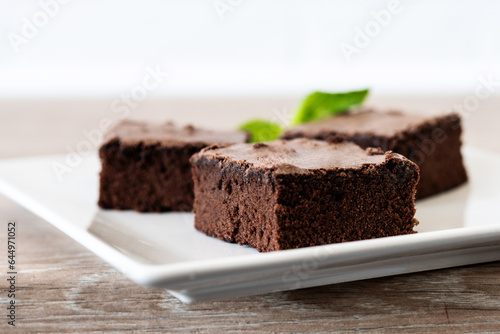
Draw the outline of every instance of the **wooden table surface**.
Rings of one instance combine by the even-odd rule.
[[[7,198],[0,196],[1,248],[5,253],[7,221],[11,219],[18,221],[17,244],[17,324],[15,329],[7,325],[5,305],[8,301],[6,289],[7,258],[1,262],[1,299],[4,312],[0,333],[15,332],[39,332],[43,333],[103,331],[126,332],[175,332],[179,331],[216,333],[223,332],[313,332],[324,333],[374,330],[387,333],[458,332],[500,332],[500,262],[383,278],[250,297],[186,305],[162,290],[137,285],[48,223]],[[83,137],[82,131],[95,128],[102,118],[110,115],[111,100],[0,101],[0,158],[67,152],[67,146],[74,147]],[[262,99],[200,100],[192,99],[146,100],[131,111],[131,117],[154,120],[175,119],[182,123],[191,121],[196,124],[227,129],[256,115],[279,118],[293,110],[298,100],[287,98]],[[498,126],[500,119],[500,97],[485,100],[465,118],[465,143],[500,153]],[[416,111],[433,112],[448,109],[456,103],[462,103],[467,96],[437,97],[414,97],[382,97],[370,100],[373,105],[401,107]]]

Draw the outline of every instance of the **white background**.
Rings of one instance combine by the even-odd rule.
[[[37,32],[16,50],[10,40],[14,34],[21,36],[26,20],[32,22],[44,3],[56,1],[0,0],[0,98],[65,97],[114,96],[140,83],[146,72],[144,68],[158,66],[171,74],[161,86],[151,92],[151,96],[189,96],[278,95],[301,94],[315,89],[334,90],[370,87],[378,94],[465,93],[473,89],[480,75],[492,75],[499,80],[500,38],[500,1],[434,1],[400,0],[399,14],[391,15],[390,20],[349,63],[340,50],[341,42],[353,44],[357,28],[362,30],[374,20],[372,13],[387,9],[390,1],[222,0],[162,0],[126,1],[66,0]],[[222,3],[232,8],[220,15],[214,5]]]

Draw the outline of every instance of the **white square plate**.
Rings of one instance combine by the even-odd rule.
[[[96,155],[87,158],[60,182],[52,168],[53,161],[64,162],[65,156],[51,156],[6,160],[0,161],[0,191],[48,221],[139,284],[165,288],[184,302],[225,298],[308,287],[484,262],[500,260],[500,223],[497,211],[500,200],[500,156],[468,147],[464,151],[470,182],[452,191],[417,202],[417,218],[421,221],[416,234],[266,253],[259,253],[251,248],[223,242],[196,231],[193,226],[193,215],[189,213],[141,214],[133,212],[102,211],[97,207],[99,162]]]

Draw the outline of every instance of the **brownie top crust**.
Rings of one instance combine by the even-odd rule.
[[[246,142],[248,138],[248,134],[244,132],[232,131],[216,131],[197,128],[190,125],[181,127],[169,122],[161,124],[151,124],[143,122],[124,120],[109,131],[104,137],[104,143],[116,140],[118,140],[123,144],[127,144],[134,145],[139,143],[148,144],[158,144],[172,146],[180,146],[191,143],[203,144],[207,146],[215,143],[226,144],[241,143]]]
[[[323,170],[352,169],[358,169],[368,165],[376,165],[384,163],[389,159],[407,159],[400,155],[390,152],[385,153],[381,150],[373,148],[363,149],[351,142],[331,143],[323,141],[301,138],[290,140],[279,140],[267,143],[247,144],[237,144],[224,147],[214,145],[206,148],[192,157],[192,162],[201,159],[216,159],[251,165],[255,168],[271,169],[280,174],[305,173]]]
[[[307,123],[290,130],[285,133],[284,137],[294,137],[295,134],[300,134],[309,137],[315,137],[320,133],[333,132],[345,134],[349,135],[357,133],[370,133],[374,135],[386,137],[391,137],[399,133],[410,131],[430,122],[438,122],[443,118],[447,118],[454,121],[460,117],[456,114],[451,114],[436,116],[428,116],[407,114],[396,111],[380,112],[369,109],[362,111],[339,115],[318,121]]]

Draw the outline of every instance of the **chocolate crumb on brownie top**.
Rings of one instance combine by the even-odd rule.
[[[272,169],[279,173],[306,172],[310,170],[346,168],[358,168],[368,164],[380,164],[386,160],[383,151],[376,149],[371,149],[367,151],[352,143],[329,143],[322,141],[316,141],[304,139],[299,139],[290,141],[281,140],[268,143],[246,144],[237,144],[226,147],[221,147],[213,146],[202,151],[205,156],[212,156],[220,158],[225,158],[237,161],[242,161],[255,167]],[[377,151],[377,155],[372,153]]]
[[[217,131],[198,128],[191,125],[180,127],[171,122],[167,122],[162,124],[152,124],[143,122],[128,120],[124,120],[104,136],[104,143],[116,139],[125,144],[136,144],[141,143],[145,145],[158,143],[159,144],[173,146],[181,146],[187,143],[201,143],[206,146],[216,143],[226,144],[246,142],[248,137],[247,133],[234,131]]]

